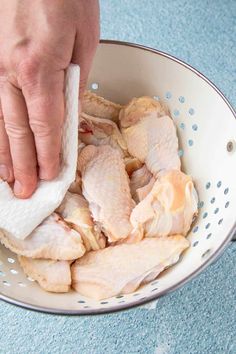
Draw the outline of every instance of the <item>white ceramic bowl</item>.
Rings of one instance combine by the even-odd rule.
[[[135,96],[147,95],[154,96],[166,102],[170,109],[178,130],[183,170],[194,177],[200,200],[199,204],[200,213],[188,237],[192,246],[187,250],[179,263],[165,272],[161,277],[131,294],[119,296],[102,301],[95,301],[81,296],[77,293],[72,291],[68,294],[54,294],[45,292],[39,288],[36,282],[26,278],[18,264],[16,256],[2,246],[0,248],[0,298],[14,304],[28,308],[53,313],[82,314],[101,313],[125,309],[157,298],[181,286],[198,274],[219,255],[231,239],[235,228],[236,188],[236,115],[229,103],[222,94],[212,83],[196,70],[179,60],[167,54],[148,48],[132,44],[110,41],[102,41],[99,47],[89,79],[88,88],[102,96],[116,102],[125,103]]]

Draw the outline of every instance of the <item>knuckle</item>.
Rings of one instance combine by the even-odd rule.
[[[8,155],[9,155],[9,151],[8,146],[0,145],[0,156],[4,156],[4,157]]]
[[[39,61],[40,63],[39,57],[33,54],[30,54],[25,60],[25,58],[19,62],[17,70],[18,78],[18,79],[22,86],[24,86],[30,84],[35,81],[38,75],[39,71]]]
[[[30,123],[30,127],[36,137],[43,138],[51,136],[53,133],[54,135],[55,130],[51,124],[50,125],[48,121],[31,120]]]
[[[30,132],[28,128],[29,127],[18,126],[9,122],[8,121],[5,125],[5,127],[7,134],[10,138],[18,139],[24,139],[28,136]]]

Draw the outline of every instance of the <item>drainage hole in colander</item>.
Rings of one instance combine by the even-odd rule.
[[[193,130],[196,131],[198,130],[198,128],[197,124],[193,124],[192,127]]]
[[[5,273],[1,271],[0,272],[0,276],[4,277],[5,275]]]
[[[6,282],[5,280],[1,282],[6,286],[10,286],[11,284],[7,281]]]
[[[18,274],[18,271],[14,269],[10,269],[10,272],[15,275]]]
[[[172,96],[171,92],[167,92],[165,96],[167,98],[165,99],[170,99]]]
[[[209,239],[211,238],[212,234],[213,233],[209,233],[206,238]]]
[[[212,205],[215,201],[215,197],[213,197],[210,202],[211,202]]]
[[[235,146],[234,141],[230,141],[228,142],[226,147],[228,152],[232,152],[234,149],[234,144]]]
[[[214,210],[214,214],[217,214],[219,212],[219,208],[217,208]]]
[[[211,250],[209,249],[202,254],[202,258],[204,258],[209,255],[209,254]]]
[[[173,115],[176,117],[178,117],[180,114],[179,110],[175,109],[173,112]]]
[[[118,298],[123,298],[125,296],[121,295],[119,295],[115,297],[117,298],[120,299]]]
[[[199,209],[203,208],[204,204],[204,202],[203,201],[199,201],[198,203],[198,207]]]
[[[192,115],[194,115],[195,112],[193,108],[190,108],[189,110],[189,114]]]
[[[218,223],[220,226],[222,224],[223,220],[223,218],[219,220]]]
[[[194,145],[194,143],[192,139],[189,139],[188,142],[188,144],[190,147]]]
[[[192,246],[195,247],[198,245],[199,241],[194,241],[196,242],[193,242]]]
[[[224,191],[225,196],[227,193],[228,195],[229,189],[229,188],[226,188]]]
[[[230,203],[228,200],[225,205],[225,208],[229,208],[228,207]]]
[[[118,302],[119,304],[124,303],[126,302],[123,300]]]
[[[198,226],[195,226],[193,229],[193,233],[196,233],[198,230]]]
[[[205,189],[209,189],[211,187],[211,183],[209,182],[207,182],[205,187],[207,188]]]
[[[139,293],[135,293],[133,294],[134,298],[135,296],[139,296],[141,294]]]
[[[82,304],[87,302],[83,300],[81,300],[77,301],[77,302]]]
[[[178,152],[178,156],[181,157],[184,155],[184,151],[181,149],[179,149]]]
[[[87,305],[82,308],[87,309],[91,307]]]
[[[181,122],[179,126],[183,131],[185,129],[185,125],[182,121],[182,124]]]
[[[155,95],[156,96],[153,96],[154,99],[158,101],[160,100],[160,97]]]
[[[93,83],[92,82],[91,87],[93,90],[98,90],[99,86],[99,84],[97,83]]]
[[[16,262],[15,261],[13,258],[8,258],[8,262],[12,264]]]
[[[22,282],[18,282],[18,285],[21,287],[26,287],[27,285],[26,284]]]
[[[210,226],[210,223],[208,223],[205,227],[207,230]]]
[[[185,101],[185,98],[182,96],[179,97],[179,102],[182,103],[186,102]]]
[[[219,189],[221,187],[222,183],[221,181],[218,181],[217,186]]]
[[[155,291],[158,290],[157,286],[156,288],[154,288],[150,291],[153,292]]]
[[[208,213],[206,211],[203,215],[203,219],[205,219],[208,215]]]
[[[104,301],[100,302],[101,305],[108,304],[110,302]]]

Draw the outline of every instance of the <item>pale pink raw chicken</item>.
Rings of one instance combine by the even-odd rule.
[[[94,224],[87,200],[81,195],[71,193],[67,192],[66,196],[57,211],[70,226],[77,231],[81,235],[82,239],[87,251],[93,250],[97,250],[101,248],[104,248],[106,244],[106,240],[104,236],[98,226]]]
[[[180,169],[180,160],[178,154],[178,142],[175,125],[173,121],[169,116],[164,114],[169,113],[161,105],[159,102],[153,103],[154,100],[148,97],[140,97],[142,98],[132,100],[126,107],[121,110],[120,115],[120,122],[122,134],[126,142],[129,153],[140,160],[141,162],[145,163],[150,172],[156,177],[161,170],[166,169]]]
[[[59,261],[43,259],[35,259],[29,258],[22,256],[18,256],[18,260],[26,275],[27,275],[34,280],[36,280],[43,289],[50,292],[61,293],[65,293],[70,290],[71,282],[71,276],[70,263],[72,262],[66,261]]]
[[[134,229],[142,227],[144,230],[144,236],[150,237],[171,235],[176,234],[181,234],[185,236],[189,230],[194,217],[198,211],[197,206],[198,198],[191,177],[177,170],[172,170],[163,172],[156,181],[148,195],[133,209],[130,219]]]
[[[77,170],[76,174],[76,178],[74,182],[70,185],[69,192],[78,194],[82,194],[82,179],[79,172]]]
[[[130,192],[128,176],[126,172],[124,163],[118,151],[113,149],[109,146],[101,146],[97,147],[89,145],[83,149],[79,156],[78,165],[82,175],[83,194],[88,201],[94,220],[101,226],[102,230],[111,242],[126,238],[131,233],[132,229],[130,221],[130,215],[133,207],[133,203]]]
[[[124,158],[124,160],[126,171],[129,176],[131,176],[133,172],[139,169],[143,166],[143,163],[141,162],[136,158],[131,156],[128,156]]]
[[[145,193],[148,193],[155,180],[154,180],[153,176],[149,170],[147,168],[145,164],[142,167],[133,172],[130,178],[130,184],[131,194],[136,203],[138,203],[142,198],[143,200],[143,188],[146,188],[147,190]],[[141,192],[141,197],[140,194],[140,190]],[[147,188],[149,185],[148,189]]]
[[[92,116],[113,120],[114,122],[118,122],[119,113],[122,106],[119,104],[117,104],[108,100],[89,91],[85,91],[83,98],[82,108],[84,113],[88,114]]]
[[[114,122],[110,120],[92,116],[81,112],[80,116],[80,120],[79,135],[80,139],[84,144],[89,145],[93,145],[97,146],[104,145],[109,145],[120,152],[121,156],[123,157],[128,155],[126,143],[123,138],[121,133],[117,126]]]
[[[71,269],[72,279],[72,285],[75,290],[82,295],[98,300],[109,298],[121,294],[127,294],[136,290],[139,286],[156,278],[161,271],[177,262],[181,253],[189,246],[189,241],[180,235],[176,235],[165,238],[147,238],[138,243],[130,244],[121,244],[117,246],[109,247],[102,250],[90,252],[73,264]]]
[[[58,260],[73,260],[79,258],[86,252],[80,234],[71,228],[60,218],[58,214],[54,213],[44,220],[25,240],[21,240],[9,235],[4,234],[0,230],[0,238],[2,243],[13,252],[20,255],[32,258],[38,258]]]

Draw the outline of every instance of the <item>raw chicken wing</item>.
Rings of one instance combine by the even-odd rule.
[[[191,177],[177,170],[163,172],[161,175],[156,181],[151,191],[133,210],[131,214],[131,222],[134,228],[139,228],[141,225],[144,229],[144,235],[149,237],[173,235],[174,234],[181,234],[185,236],[189,230],[194,217],[197,213],[197,196]]]
[[[177,262],[181,253],[189,246],[189,241],[180,235],[177,235],[164,238],[147,238],[138,243],[130,244],[121,244],[117,246],[106,248],[102,250],[90,252],[80,259],[75,262],[72,266],[71,272],[72,276],[72,285],[74,289],[82,295],[87,296],[96,300],[100,300],[121,294],[125,294],[133,292],[142,284],[150,281],[156,278],[161,271]]]
[[[116,241],[127,237],[130,233],[132,229],[130,221],[130,216],[133,205],[129,185],[128,176],[126,172],[124,163],[118,151],[114,150],[109,146],[103,146],[97,147],[90,145],[83,149],[79,157],[78,165],[82,174],[83,194],[88,201],[94,220],[101,226],[103,231],[110,241]]]
[[[80,174],[77,170],[76,174],[76,178],[74,182],[70,185],[69,192],[78,194],[82,194],[82,179]]]
[[[72,226],[72,228],[79,232],[82,238],[87,251],[93,250],[97,250],[105,247],[106,243],[105,237],[102,234],[98,227],[94,225],[88,203],[85,198],[81,195],[74,194],[67,192],[67,193],[61,205],[56,211],[62,216],[64,220]]]
[[[130,157],[125,157],[124,160],[126,171],[129,176],[131,176],[133,172],[137,170],[142,167],[143,163],[138,160],[137,158],[129,156]]]
[[[97,146],[102,145],[109,145],[120,152],[122,157],[128,155],[126,144],[115,122],[109,120],[91,116],[81,112],[80,119],[79,136],[82,142],[87,145],[93,145]]]
[[[150,100],[154,101],[150,98],[141,97],[140,99],[136,99],[135,104],[131,102],[127,107],[121,110],[120,115],[120,122],[122,129],[122,134],[126,142],[129,153],[140,160],[141,162],[145,163],[150,172],[156,177],[159,172],[164,169],[180,169],[180,160],[178,154],[178,141],[175,126],[172,119],[168,115],[162,116],[165,112],[160,103],[156,101],[156,106],[152,105],[146,110],[143,109],[143,102],[147,100],[147,105]]]
[[[89,91],[85,91],[83,98],[83,102],[82,107],[83,112],[92,116],[113,120],[114,122],[118,122],[119,114],[120,110],[122,106],[120,105],[107,100]]]
[[[137,203],[141,200],[139,195],[138,194],[141,189],[142,191],[142,188],[150,185],[149,189],[148,188],[148,192],[149,190],[151,186],[154,182],[155,181],[152,174],[151,173],[147,168],[145,164],[141,167],[141,168],[133,172],[130,179],[130,186],[131,194],[136,203]]]
[[[2,243],[13,252],[20,255],[32,258],[38,258],[58,260],[73,260],[82,256],[85,252],[85,250],[80,234],[71,228],[55,213],[44,220],[25,240],[21,240],[13,237],[14,236],[3,234],[0,230],[0,238]]]
[[[70,291],[71,281],[71,277],[70,262],[66,261],[59,261],[39,259],[35,259],[29,258],[22,256],[18,256],[18,260],[26,275],[37,281],[41,287],[45,290],[50,292],[63,293]]]

